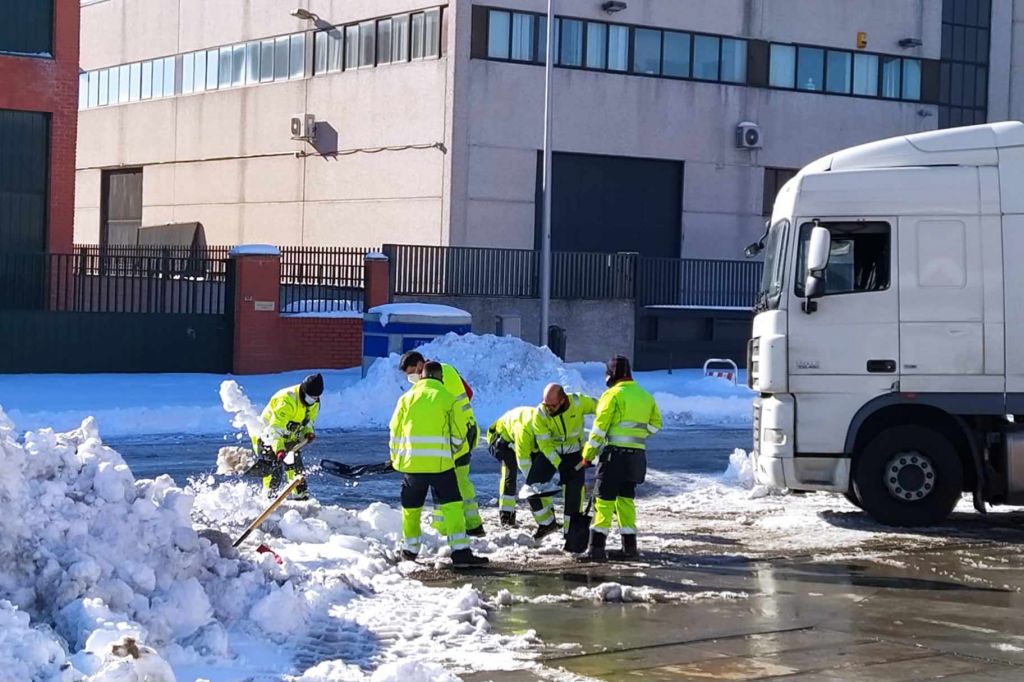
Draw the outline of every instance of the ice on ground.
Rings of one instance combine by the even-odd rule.
[[[23,429],[53,428],[71,430],[91,415],[103,423],[108,436],[179,433],[206,434],[226,432],[231,426],[244,430],[276,390],[299,382],[309,371],[239,377],[233,380],[238,392],[222,392],[222,384],[231,378],[220,375],[0,375],[0,402]],[[421,347],[423,354],[455,365],[475,390],[474,407],[480,423],[492,421],[513,406],[539,404],[542,387],[549,382],[561,382],[569,388],[598,396],[604,389],[603,363],[564,363],[549,351],[515,338],[450,334]],[[721,379],[703,377],[699,369],[637,373],[635,378],[657,398],[667,428],[710,425],[747,426],[751,421],[750,390]],[[386,426],[398,397],[409,385],[397,369],[398,355],[378,360],[363,379],[361,370],[323,371],[326,391],[318,424],[319,428],[378,429]]]

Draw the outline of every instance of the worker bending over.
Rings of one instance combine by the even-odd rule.
[[[271,495],[278,489],[285,476],[289,482],[304,472],[301,453],[297,451],[288,456],[290,450],[315,438],[314,425],[319,413],[320,399],[324,389],[323,377],[319,374],[313,374],[306,377],[300,384],[282,389],[273,395],[261,415],[264,430],[250,437],[258,460],[253,469],[261,474],[264,491]],[[310,499],[307,486],[304,480],[296,486],[293,497],[298,500]]]

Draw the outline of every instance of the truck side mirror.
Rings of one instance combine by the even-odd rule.
[[[831,236],[828,229],[816,224],[811,231],[807,253],[807,263],[805,285],[805,301],[803,306],[804,312],[809,314],[814,312],[818,306],[812,299],[820,298],[824,293],[824,274],[829,262],[831,247]]]

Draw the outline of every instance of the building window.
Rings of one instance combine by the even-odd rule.
[[[206,85],[208,90],[213,90],[218,88],[219,84],[219,73],[220,53],[218,49],[207,50],[207,66]]]
[[[587,44],[586,67],[590,69],[604,70],[607,66],[608,60],[608,25],[597,22],[587,22]]]
[[[125,65],[118,67],[119,73],[119,86],[117,96],[118,103],[126,103],[129,101],[130,81],[129,75],[130,69],[130,65]]]
[[[374,66],[375,48],[375,22],[371,21],[359,24],[359,66],[362,67]]]
[[[772,212],[774,203],[778,193],[785,184],[787,182],[795,176],[798,171],[795,169],[764,167],[762,216],[770,217]]]
[[[232,49],[231,75],[231,85],[236,86],[244,85],[245,79],[245,74],[246,54],[245,45],[235,45]]]
[[[719,79],[720,53],[720,38],[711,36],[698,35],[694,36],[693,76],[695,79],[714,81]]]
[[[858,95],[876,97],[878,93],[878,57],[874,55],[858,53],[854,55],[854,65],[853,94]]]
[[[882,67],[882,97],[896,99],[901,96],[901,60],[896,57],[883,57],[881,61]]]
[[[141,78],[142,72],[141,63],[130,64],[129,71],[129,101],[139,101],[141,94]]]
[[[0,253],[23,252],[43,252],[46,247],[48,184],[50,157],[50,115],[45,113],[6,110],[0,109]]]
[[[219,87],[223,88],[231,85],[232,79],[232,48],[228,47],[224,47],[219,49]]]
[[[392,23],[390,18],[382,19],[377,22],[377,65],[391,63],[392,58],[391,54],[392,44]]]
[[[274,80],[275,64],[276,66],[275,55],[275,41],[271,39],[261,41],[260,46],[260,82],[270,82]]]
[[[260,44],[255,41],[245,44],[245,84],[254,84],[259,82],[260,66],[259,68],[260,54]]]
[[[688,78],[690,74],[690,62],[691,40],[690,34],[671,31],[664,31],[663,49],[664,53],[662,66],[664,75],[673,77]]]
[[[351,70],[359,67],[359,55],[360,51],[359,34],[359,25],[351,25],[346,27],[345,32],[345,57],[344,70]]]
[[[183,72],[182,81],[182,94],[189,94],[193,92],[194,86],[194,55],[190,53],[183,56],[182,65]]]
[[[799,47],[797,53],[797,61],[796,84],[797,89],[811,91],[822,91],[824,86],[824,50],[819,48]]]
[[[938,111],[938,126],[942,128],[983,123],[987,120],[987,76],[989,61],[991,6],[989,0],[943,0],[939,74]],[[908,72],[905,66],[903,73],[903,91],[912,95],[919,89],[919,74]]]
[[[575,67],[583,66],[583,21],[566,19],[561,21],[561,46],[559,63],[564,66]]]
[[[772,87],[792,89],[795,85],[796,63],[796,47],[791,45],[771,44],[770,49],[769,78],[769,85]]]
[[[634,29],[634,73],[650,75],[659,75],[661,59],[661,31],[646,29]]]
[[[424,12],[425,52],[425,57],[431,57],[436,58],[440,56],[440,41],[441,13],[441,9],[433,9]]]
[[[511,52],[511,59],[519,61],[533,61],[534,34],[534,16],[529,14],[516,13],[512,15]]]
[[[747,52],[747,43],[743,40],[724,38],[722,44],[721,81],[731,83],[746,83]]]
[[[0,53],[7,53],[43,57],[53,57],[53,0],[0,0]]]
[[[411,16],[411,59],[416,60],[424,59],[425,53],[425,16],[423,12],[416,13]]]
[[[489,15],[488,44],[488,57],[495,59],[508,59],[510,55],[511,15],[508,11],[490,10]]]
[[[628,70],[629,50],[629,31],[628,27],[619,25],[609,25],[609,38],[608,69],[612,71],[624,72]]]
[[[849,94],[851,90],[851,78],[852,54],[848,52],[829,50],[826,59],[826,91],[835,94]]]
[[[140,98],[143,100],[151,99],[153,95],[153,62],[142,62],[141,68]]]
[[[921,65],[920,61],[913,59],[903,59],[902,84],[902,99],[913,101],[917,101],[921,99]]]
[[[398,62],[407,62],[409,58],[409,15],[403,15],[393,18],[392,39],[392,60]]]

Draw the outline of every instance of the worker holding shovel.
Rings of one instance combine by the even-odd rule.
[[[279,489],[284,478],[291,482],[304,472],[300,449],[315,438],[314,424],[319,413],[320,399],[324,389],[323,377],[319,374],[313,374],[306,377],[300,384],[282,389],[271,398],[261,416],[264,427],[261,433],[252,437],[253,448],[257,456],[257,462],[250,471],[262,477],[263,489],[268,495],[272,495]],[[310,496],[304,480],[294,487],[292,498],[298,500],[308,500]]]

